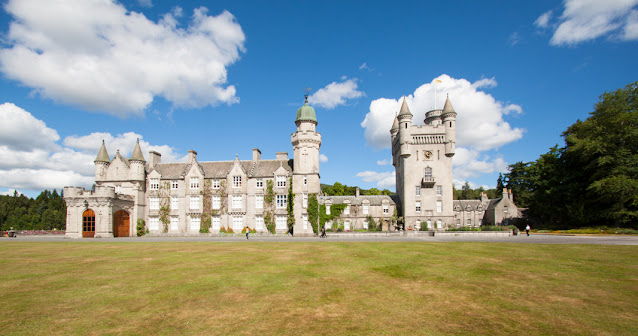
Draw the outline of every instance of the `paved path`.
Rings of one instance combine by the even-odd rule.
[[[396,236],[384,237],[367,237],[363,235],[355,237],[330,237],[323,239],[316,237],[252,236],[246,241],[245,236],[225,237],[138,237],[116,238],[76,239],[70,239],[58,236],[19,236],[15,238],[0,238],[0,243],[5,242],[69,242],[88,243],[111,242],[247,242],[314,242],[318,243],[331,242],[422,242],[433,243],[456,242],[483,242],[516,243],[557,244],[590,244],[613,245],[638,245],[638,236],[604,235],[587,236],[583,235],[555,235],[533,234],[529,236],[524,235],[503,237],[497,236],[470,236],[400,237]]]

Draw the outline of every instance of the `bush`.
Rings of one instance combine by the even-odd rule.
[[[145,220],[140,218],[137,221],[137,228],[136,226],[137,232],[137,237],[142,236],[148,233],[149,232],[147,228],[146,229]]]

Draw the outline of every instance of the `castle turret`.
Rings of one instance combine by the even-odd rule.
[[[135,147],[129,160],[130,164],[130,168],[129,173],[130,179],[136,181],[145,181],[145,171],[144,167],[146,162],[142,153],[139,143],[139,137],[135,146]]]
[[[445,128],[445,155],[450,157],[454,156],[455,152],[455,129],[456,117],[457,113],[454,111],[448,95],[443,109],[441,115]]]
[[[104,181],[106,178],[106,169],[110,163],[110,159],[105,146],[104,139],[102,145],[94,162],[95,166],[95,178],[96,182],[99,181]]]
[[[405,157],[410,157],[409,144],[411,136],[411,132],[412,120],[413,116],[408,107],[407,102],[405,96],[399,113],[397,117],[399,125],[399,131],[398,131],[400,146],[400,156]]]
[[[399,125],[398,118],[395,114],[395,117],[393,121],[393,124],[390,131],[391,135],[391,139],[393,143],[399,131]]]
[[[320,193],[319,168],[319,151],[321,144],[321,134],[316,131],[317,121],[315,111],[308,103],[308,95],[306,95],[304,105],[298,109],[295,121],[297,127],[297,131],[291,135],[291,141],[293,148],[294,155],[293,166],[293,193],[295,196],[293,209],[295,220],[294,233],[302,235],[314,235],[313,230],[308,221],[307,205],[306,205],[309,195]]]

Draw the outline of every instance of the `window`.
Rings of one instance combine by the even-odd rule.
[[[190,209],[199,209],[199,196],[190,196]]]
[[[364,220],[363,224],[363,228],[366,230],[368,230],[369,225],[368,220]]]
[[[150,210],[159,210],[160,206],[159,203],[159,198],[157,197],[151,197],[150,196],[149,201]]]
[[[152,190],[159,190],[159,179],[157,178],[151,178],[150,180],[150,184],[149,189]]]
[[[178,230],[179,218],[174,216],[170,218],[170,230],[172,231],[176,231]]]
[[[232,208],[235,209],[241,209],[242,207],[242,202],[243,198],[242,195],[233,195],[232,198]]]
[[[243,228],[243,217],[239,216],[234,216],[233,219],[233,231],[235,231],[237,233],[241,232],[241,231]]]
[[[425,170],[424,177],[427,178],[431,178],[432,176],[432,168],[428,167],[426,167]]]
[[[115,193],[120,193],[121,191],[121,186],[115,186]]]
[[[286,176],[276,176],[276,186],[279,187],[285,187],[286,185]]]
[[[213,230],[219,230],[220,228],[220,217],[218,216],[213,216],[212,219],[212,226]]]
[[[242,176],[233,176],[233,188],[240,188],[242,185]]]
[[[255,228],[258,230],[265,230],[264,219],[264,217],[262,216],[255,216]]]
[[[201,218],[197,217],[191,217],[190,222],[191,220],[191,228],[190,226],[191,231],[197,231],[197,233],[200,229]]]
[[[171,183],[171,189],[175,190],[178,189],[179,185],[179,181],[175,180],[172,180]]]
[[[177,210],[179,205],[179,198],[177,197],[171,197],[170,208],[173,210]]]
[[[218,179],[213,179],[211,183],[211,187],[214,189],[219,189],[221,184],[221,181]]]
[[[504,213],[508,213],[508,206],[504,206],[504,211],[503,209]]]
[[[279,230],[283,230],[287,229],[287,217],[285,216],[276,216],[276,229]]]
[[[190,189],[199,189],[199,178],[197,177],[191,177],[190,180]]]
[[[441,200],[437,200],[437,211],[438,213],[442,212],[442,202]]]
[[[332,221],[330,220],[331,221],[326,221],[325,226],[326,229],[331,229],[332,227]]]
[[[159,218],[157,217],[149,217],[149,230],[153,230],[154,231],[159,230]]]
[[[303,222],[303,226],[304,230],[307,230],[308,226],[308,215],[304,215],[302,216]]]
[[[350,231],[350,221],[348,220],[347,219],[344,223],[344,231]]]
[[[421,212],[421,203],[422,202],[418,201],[416,203],[416,212]]]
[[[442,222],[439,218],[436,222],[437,228],[442,228]]]
[[[431,222],[432,221],[428,220],[426,222],[426,228],[428,228],[428,230],[431,226]]]
[[[467,226],[471,226],[471,219],[467,219]]]
[[[217,195],[213,195],[212,198],[212,209],[217,210],[221,208],[221,196]]]
[[[303,194],[303,199],[302,206],[303,208],[307,208],[308,204],[308,196],[307,194]]]
[[[260,179],[256,179],[256,188],[263,188],[263,179],[259,178]]]
[[[437,185],[436,188],[436,195],[438,196],[442,196],[442,187],[441,185]]]
[[[349,215],[350,213],[350,206],[349,204],[347,205],[346,206],[343,212],[344,214]]]
[[[420,190],[421,190],[420,186],[416,186],[415,190],[415,194],[416,196],[420,196]]]
[[[363,207],[363,213],[364,215],[368,215],[369,211],[369,206],[368,204],[364,204]]]
[[[383,213],[387,214],[388,212],[389,214],[389,205],[385,204],[383,204]]]
[[[286,208],[287,204],[287,195],[276,195],[276,207],[279,208]]]
[[[306,185],[307,185],[307,178],[305,175],[303,178],[303,184]]]
[[[255,208],[258,209],[263,209],[263,195],[256,195],[255,198]]]
[[[331,205],[326,205],[326,214],[329,215],[330,215],[330,211]]]

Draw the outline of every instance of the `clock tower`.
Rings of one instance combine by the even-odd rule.
[[[423,125],[412,125],[412,116],[405,97],[401,108],[394,121],[391,131],[393,162],[396,172],[396,189],[400,205],[399,216],[403,217],[406,229],[410,228],[414,230],[426,226],[430,229],[442,229],[454,224],[452,169],[452,159],[455,149],[455,130],[456,114],[448,97],[443,110],[437,109],[427,112]]]

